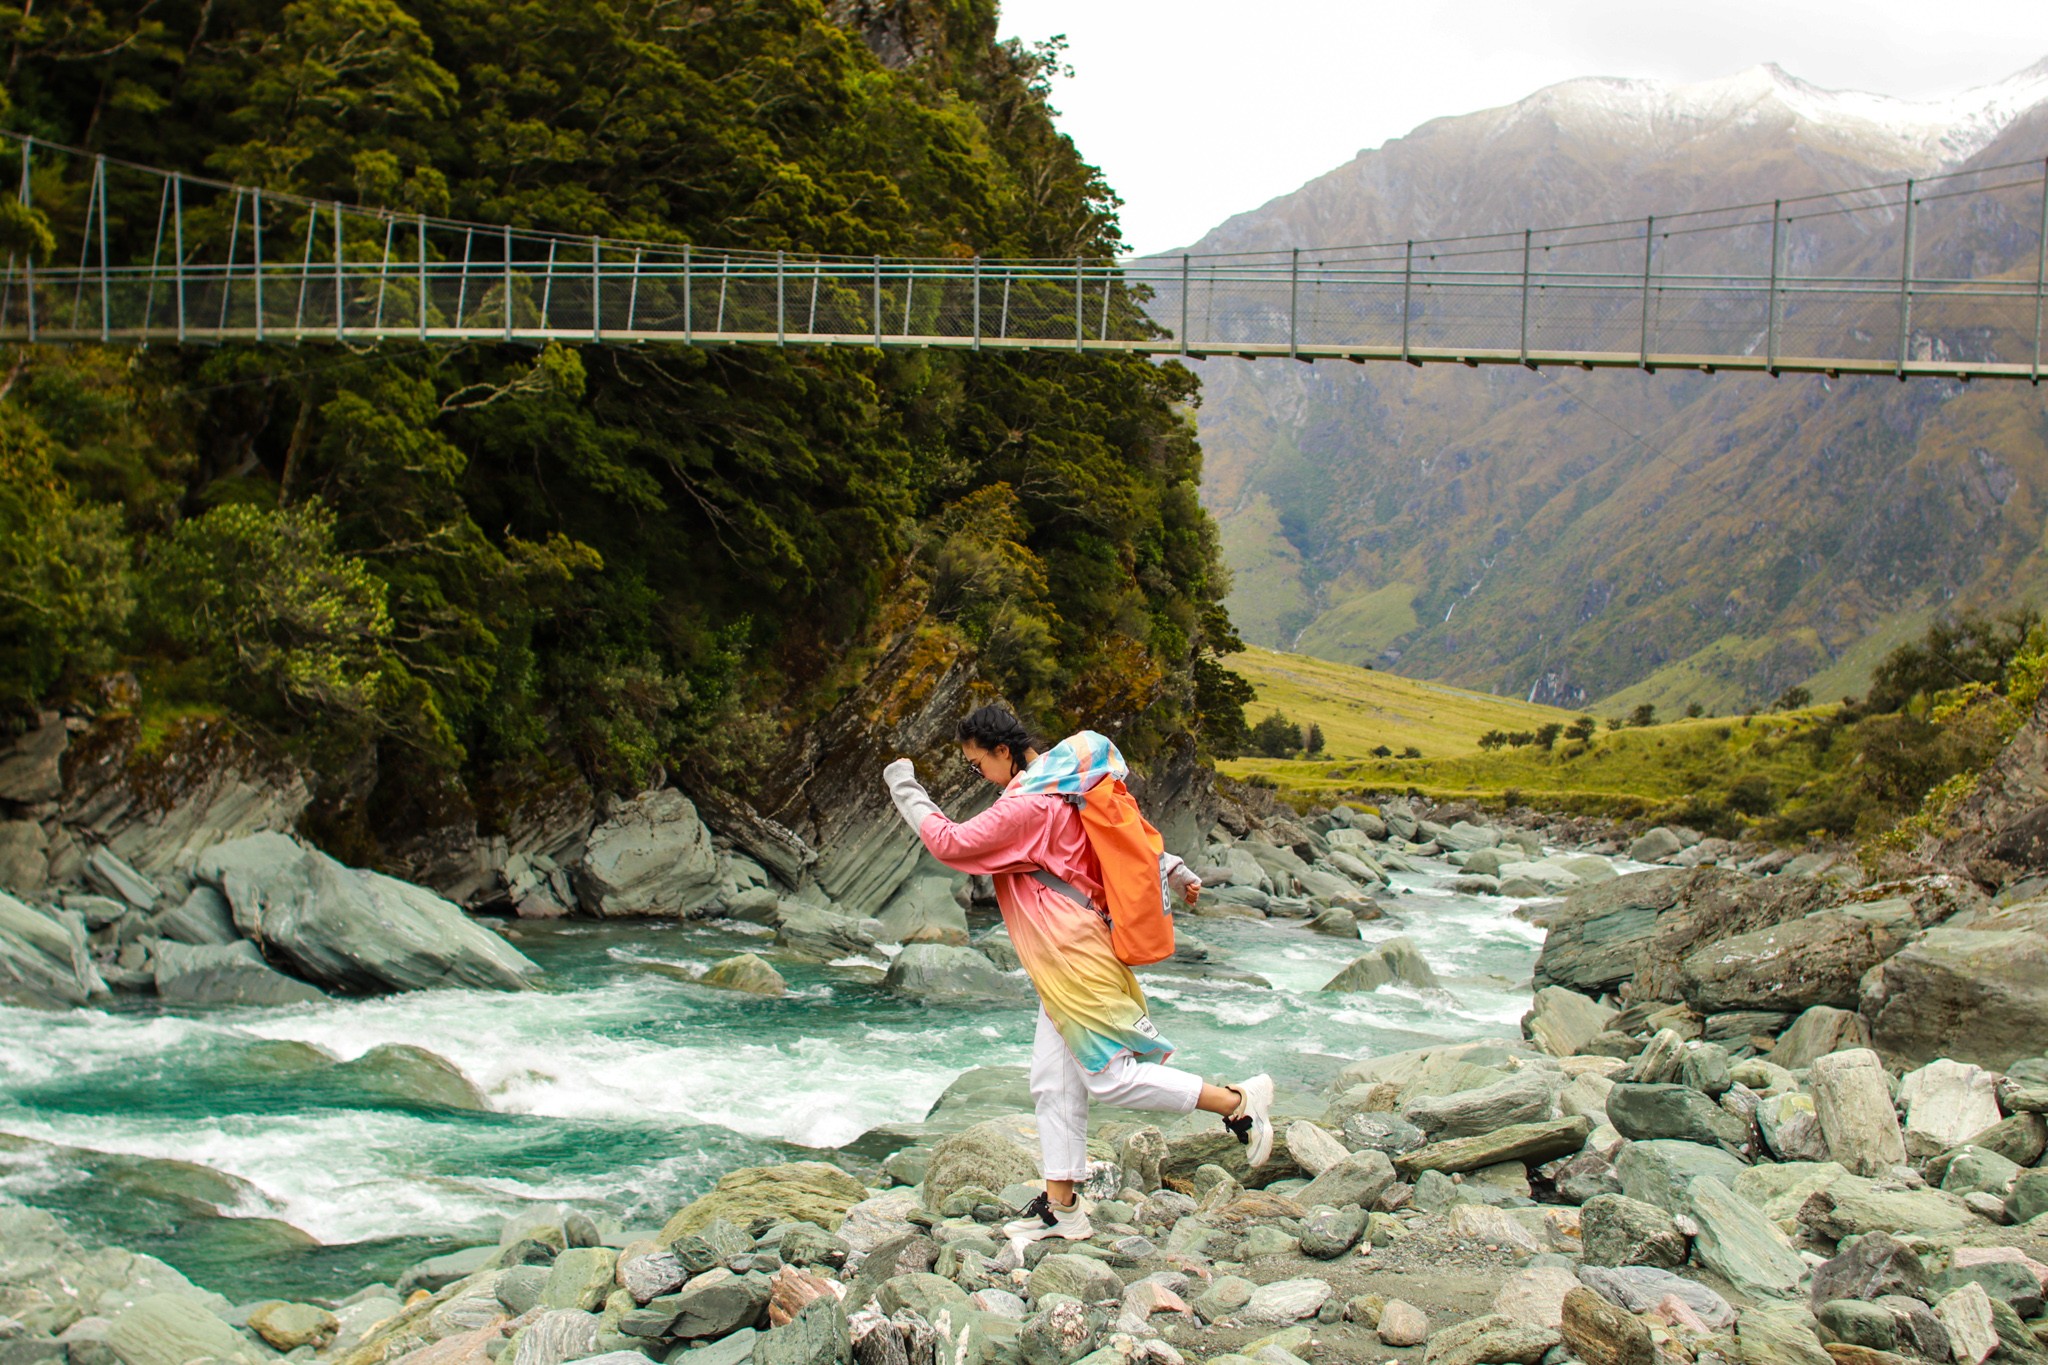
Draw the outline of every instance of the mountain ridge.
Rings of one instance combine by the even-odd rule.
[[[2042,490],[2048,489],[2048,426],[2034,390],[1943,383],[1498,371],[1264,364],[1215,358],[1192,362],[1203,378],[1204,501],[1218,517],[1237,582],[1230,608],[1248,640],[1572,707],[1649,683],[1664,701],[1727,708],[1763,704],[1791,684],[1819,678],[1837,695],[1859,687],[1858,646],[1915,613],[2010,602],[2041,575]],[[1531,107],[1571,81],[1501,109],[1434,121],[1204,235],[1199,250],[1247,250],[1636,216],[1813,193],[2035,158],[2048,151],[2048,92],[2048,62],[1945,105],[1999,125],[1950,144],[1812,123],[1779,96],[1814,87],[1759,67],[1744,116],[1704,121],[1681,142],[1614,135],[1614,120],[1533,117]],[[2039,242],[2039,191],[1990,195],[1969,213],[1923,213],[1916,269],[2032,273]],[[1901,216],[1893,210],[1819,222],[1794,246],[1802,261],[1869,273],[1896,269]],[[1346,611],[1379,632],[1343,636]],[[1405,594],[1415,625],[1389,605]]]

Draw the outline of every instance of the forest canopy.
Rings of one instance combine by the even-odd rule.
[[[744,793],[751,762],[778,726],[831,704],[885,624],[949,632],[977,652],[986,676],[1045,725],[1112,727],[1135,758],[1189,733],[1222,754],[1243,744],[1245,686],[1215,661],[1236,647],[1214,527],[1200,505],[1193,377],[1181,366],[1120,357],[898,351],[469,346],[15,350],[0,394],[1,704],[13,719],[81,692],[106,669],[133,670],[148,708],[221,712],[324,773],[316,816],[330,845],[368,858],[395,835],[495,805],[498,794],[570,771],[615,792],[691,767]],[[376,208],[710,247],[931,256],[1111,257],[1119,250],[1115,194],[1054,125],[1045,97],[1060,47],[996,41],[994,0],[728,0],[714,4],[545,0],[105,0],[2,15],[8,128],[144,163]],[[36,203],[79,202],[86,189],[39,163]],[[0,229],[30,249],[40,221],[16,213]],[[155,210],[115,203],[117,225]]]

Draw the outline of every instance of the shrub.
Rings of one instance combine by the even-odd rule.
[[[1773,709],[1781,711],[1789,711],[1801,709],[1811,705],[1813,700],[1811,690],[1802,685],[1795,685],[1786,689],[1773,704]]]
[[[1270,758],[1289,758],[1304,748],[1304,738],[1299,725],[1289,721],[1277,711],[1252,727],[1250,734],[1250,746],[1253,752]]]
[[[1507,735],[1499,729],[1493,729],[1485,732],[1477,740],[1478,747],[1483,751],[1492,752],[1504,746],[1507,742]]]
[[[1565,727],[1563,731],[1564,737],[1573,741],[1582,743],[1590,741],[1596,733],[1597,723],[1591,715],[1582,715]]]
[[[1655,706],[1650,703],[1643,703],[1633,709],[1627,719],[1627,724],[1633,727],[1641,728],[1650,726],[1656,723],[1655,714]]]
[[[1532,738],[1536,746],[1547,752],[1551,751],[1564,729],[1562,724],[1555,722],[1549,722],[1537,728]]]

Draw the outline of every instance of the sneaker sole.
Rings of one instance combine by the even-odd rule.
[[[1254,1168],[1264,1165],[1270,1157],[1273,1141],[1273,1130],[1270,1118],[1270,1111],[1274,1096],[1274,1088],[1270,1077],[1262,1074],[1246,1080],[1241,1088],[1246,1098],[1247,1113],[1253,1122],[1247,1153],[1247,1165]]]

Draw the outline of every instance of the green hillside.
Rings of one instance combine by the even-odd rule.
[[[1478,738],[1488,730],[1528,730],[1549,722],[1570,723],[1574,713],[1307,656],[1252,647],[1230,659],[1230,667],[1253,685],[1258,699],[1246,706],[1247,718],[1256,722],[1276,710],[1305,727],[1312,722],[1322,728],[1326,753],[1333,759],[1365,759],[1380,745],[1399,752],[1412,745],[1427,756],[1478,754]],[[1239,760],[1238,768],[1263,760]]]

